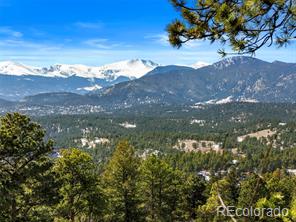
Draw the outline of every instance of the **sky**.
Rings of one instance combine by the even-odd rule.
[[[212,63],[222,59],[216,51],[223,47],[218,44],[211,44],[206,41],[192,41],[180,49],[173,49],[167,41],[166,26],[179,15],[170,4],[168,0],[58,0],[0,0],[0,60],[11,60],[34,66],[47,66],[53,64],[81,64],[97,66],[118,61],[137,58],[148,59],[163,65],[176,64],[189,65],[199,61]],[[296,40],[289,47],[279,49],[275,47],[262,48],[255,57],[268,61],[278,60],[288,62],[296,62]]]

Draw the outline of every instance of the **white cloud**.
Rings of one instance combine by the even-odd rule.
[[[83,42],[85,44],[92,47],[100,49],[112,49],[121,45],[122,44],[117,43],[113,43],[111,42],[107,39],[102,38],[99,38],[95,39],[90,39]]]
[[[99,22],[76,22],[74,25],[80,28],[85,29],[92,29],[97,30],[102,28],[103,27],[103,23]]]
[[[0,34],[8,35],[8,36],[17,38],[21,38],[23,35],[23,33],[14,30],[9,27],[0,27]]]
[[[35,42],[27,41],[20,39],[14,40],[16,39],[4,39],[0,41],[0,46],[7,49],[10,48],[14,48],[20,50],[24,49],[39,50],[55,50],[60,49],[62,45],[57,44],[51,45],[53,44],[39,43]]]
[[[35,66],[44,66],[59,63],[95,65],[101,65],[117,61],[135,58],[143,58],[150,59],[156,62],[164,65],[177,64],[183,64],[190,65],[197,61],[203,61],[210,63],[220,60],[222,58],[217,53],[217,47],[214,43],[212,45],[207,42],[196,41],[186,45],[179,50],[173,48],[169,45],[166,34],[145,36],[146,41],[133,43],[134,45],[129,45],[124,42],[118,42],[105,38],[96,38],[83,40],[71,39],[64,39],[59,42],[52,40],[29,41],[24,38],[17,38],[10,36],[5,39],[2,35],[0,42],[0,60],[13,60],[25,63]],[[266,49],[258,52],[259,58],[270,61],[277,60],[283,60],[287,62],[295,62],[295,47],[285,49],[285,48],[267,51]]]
[[[145,39],[149,39],[156,43],[161,45],[163,46],[167,46],[171,45],[169,43],[168,36],[165,34],[156,34],[154,35],[149,35],[145,36]]]

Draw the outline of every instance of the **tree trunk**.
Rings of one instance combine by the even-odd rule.
[[[16,222],[16,215],[17,213],[16,210],[17,212],[16,207],[16,202],[14,197],[13,196],[11,207],[11,220],[12,222]]]

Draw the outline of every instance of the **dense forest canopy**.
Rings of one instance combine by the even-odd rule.
[[[258,140],[254,138],[248,138],[239,145],[240,156],[225,148],[232,145],[225,145],[223,153],[210,152],[206,153],[198,152],[186,152],[167,148],[167,152],[153,153],[142,155],[133,139],[133,145],[118,135],[118,140],[114,140],[114,149],[112,144],[86,148],[57,147],[40,126],[27,117],[16,113],[3,116],[0,120],[0,198],[0,221],[210,221],[272,221],[292,221],[296,220],[295,195],[295,177],[288,172],[287,168],[295,167],[296,157],[296,149],[292,147],[282,150],[271,146],[267,140]],[[233,218],[217,214],[217,208],[222,204],[239,208],[250,207],[274,209],[279,207],[287,209],[288,214],[254,216]],[[100,124],[101,120],[97,115],[89,116],[93,125]],[[282,128],[289,132],[286,136],[294,134],[295,128],[293,124]],[[84,122],[81,117],[69,117],[69,119]],[[56,157],[53,152],[53,148],[59,153]],[[53,122],[57,117],[52,117],[48,119]],[[138,143],[141,148],[145,141]],[[102,152],[105,148],[109,152]],[[145,132],[140,131],[139,136]],[[233,161],[235,158],[239,163]]]

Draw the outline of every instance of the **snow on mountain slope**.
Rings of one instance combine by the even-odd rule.
[[[97,84],[93,85],[95,86],[92,86],[80,88],[76,89],[78,90],[93,91],[98,90],[103,88],[99,85]]]
[[[0,62],[0,72],[1,74],[5,74],[20,75],[36,75],[36,69],[38,69],[38,68],[27,66],[20,63],[15,62],[11,61],[2,61],[4,62]]]
[[[268,64],[269,63],[255,58],[254,57],[244,56],[233,56],[235,57],[230,57],[222,60],[213,64],[213,65],[216,69],[221,70],[229,67],[233,67],[237,68],[239,66],[243,66],[247,65],[255,67],[259,67],[259,66]]]
[[[199,61],[194,64],[190,66],[195,69],[201,68],[207,66],[211,65],[210,64],[205,62]]]
[[[24,65],[19,63],[8,61],[0,62],[0,74],[19,75],[38,75],[46,77],[61,77],[66,78],[72,76],[77,76],[85,78],[95,78],[111,80],[117,79],[120,76],[124,76],[130,78],[130,79],[139,78],[151,71],[159,65],[149,60],[133,59],[135,60],[128,60],[114,63],[102,66],[89,66],[77,64],[73,65],[63,64],[59,64],[51,66],[48,68],[37,68]]]
[[[147,73],[151,71],[155,68],[159,66],[159,65],[149,60],[133,59],[135,60],[128,60],[115,63],[114,63],[100,67],[98,67],[98,71],[102,73],[106,73],[112,74],[118,76],[126,76],[132,78],[139,78],[143,76]]]
[[[57,64],[52,66],[51,66],[48,68],[43,68],[40,72],[45,75],[43,76],[54,77],[61,77],[66,78],[72,76],[77,76],[87,78],[101,78],[103,79],[109,77],[101,75],[101,73],[97,73],[93,72],[94,67],[78,64],[71,65],[67,64]]]
[[[258,103],[258,100],[249,98],[240,98],[234,99],[234,97],[233,96],[229,96],[225,98],[224,98],[217,100],[219,99],[214,99],[203,102],[196,103],[195,105],[216,104],[225,104],[235,102],[253,103]]]

